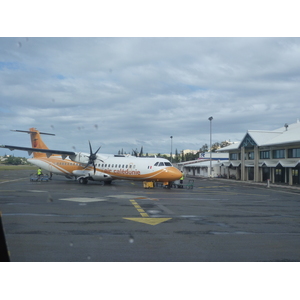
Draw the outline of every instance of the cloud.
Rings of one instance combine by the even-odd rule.
[[[1,144],[28,146],[29,140],[27,135],[11,133],[9,129],[25,129],[35,127],[42,131],[55,131],[57,137],[47,137],[48,146],[56,149],[71,150],[73,146],[79,151],[88,151],[88,139],[97,147],[102,144],[101,152],[116,153],[123,148],[127,152],[144,145],[144,152],[151,153],[155,152],[166,153],[170,152],[170,135],[174,136],[173,141],[173,148],[179,151],[185,149],[198,149],[204,144],[209,142],[209,116],[213,115],[213,141],[240,140],[248,129],[264,129],[273,130],[287,123],[294,123],[299,116],[297,109],[298,105],[300,66],[300,38],[31,38],[27,40],[23,38],[0,38],[0,116]],[[0,155],[7,151],[2,149]]]

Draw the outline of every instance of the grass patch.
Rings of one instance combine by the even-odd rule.
[[[31,165],[10,165],[0,164],[0,171],[11,170],[37,170],[37,166]]]

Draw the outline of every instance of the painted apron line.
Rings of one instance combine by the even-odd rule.
[[[134,207],[135,207],[142,217],[149,217],[149,216],[139,205],[135,200],[130,200],[130,201]]]

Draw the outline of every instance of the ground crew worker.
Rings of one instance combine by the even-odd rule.
[[[180,179],[180,184],[183,184],[184,176],[183,171],[181,171],[182,175],[182,177]]]
[[[37,175],[40,180],[40,178],[41,174],[42,176],[42,171],[40,167],[37,171]]]

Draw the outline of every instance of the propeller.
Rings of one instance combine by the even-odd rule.
[[[132,152],[134,156],[138,157],[138,154],[137,149],[135,150],[132,149]]]
[[[96,171],[95,161],[97,158],[97,152],[100,150],[101,146],[99,147],[95,153],[93,153],[92,148],[90,141],[89,142],[90,154],[89,159],[87,165],[83,168],[87,168],[90,165],[92,164],[94,168],[94,175]]]
[[[140,152],[138,153],[137,149],[135,150],[133,150],[134,155],[137,157],[141,157],[143,154],[143,147],[142,145]]]

